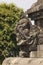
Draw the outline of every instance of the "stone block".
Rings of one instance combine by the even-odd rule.
[[[37,51],[37,57],[39,58],[43,58],[43,51]]]
[[[37,45],[37,51],[43,51],[43,44],[41,45]]]
[[[36,58],[37,56],[37,51],[31,51],[30,54],[30,58]]]
[[[2,65],[43,65],[43,58],[15,58],[11,57],[13,58],[7,58],[3,61]]]

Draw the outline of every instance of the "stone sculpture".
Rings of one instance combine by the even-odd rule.
[[[15,28],[15,33],[17,37],[17,43],[18,41],[17,45],[18,45],[20,49],[19,54],[20,57],[29,57],[30,55],[31,50],[32,51],[36,51],[37,49],[37,38],[38,40],[37,35],[39,32],[35,32],[37,31],[36,28],[37,30],[37,26],[32,26],[31,21],[27,18],[23,18],[21,19],[20,20],[16,25]],[[33,30],[30,29],[33,28]],[[34,30],[34,28],[35,28],[35,29]],[[39,29],[38,28],[38,30],[39,30]]]
[[[43,44],[43,0],[38,0],[36,3],[33,4],[33,6],[30,9],[27,10],[27,15],[28,15],[28,18],[31,18],[31,20],[34,20],[34,22],[35,23],[33,27],[34,27],[33,31],[32,31],[32,28],[31,31],[28,29],[28,34],[27,34],[27,37],[30,37],[30,39],[28,39],[28,41],[32,38],[34,37],[34,33],[35,33],[36,36],[35,37],[34,41],[35,41],[35,45],[37,41],[37,47],[34,46],[33,48],[35,47],[35,48],[37,48],[37,50],[35,50],[37,52],[37,55],[40,53],[37,51],[40,44],[42,45]],[[29,49],[32,48],[32,46],[34,45],[34,43],[32,44],[32,46],[29,45],[27,45],[28,47],[27,49],[29,48]],[[22,37],[25,37],[26,36],[25,33],[27,33],[25,32],[24,34],[21,34],[20,37],[21,37],[21,35],[22,35]],[[35,26],[36,26],[36,28],[38,28],[37,32],[35,32],[36,31]],[[34,49],[30,51],[34,52]],[[32,37],[31,37],[31,32],[32,32]],[[28,44],[31,44],[31,43],[28,42]],[[36,57],[40,57],[40,56],[36,56]],[[35,41],[36,38],[38,39]],[[27,26],[27,29],[29,25]],[[21,41],[24,42],[24,40]],[[26,41],[27,44],[27,41]],[[21,46],[21,45],[18,45]],[[42,52],[39,50],[39,51]],[[28,35],[28,34],[30,34]],[[21,38],[21,39],[23,39]],[[21,52],[22,53],[22,51]],[[29,53],[31,53],[29,52]],[[22,24],[21,25],[22,25]],[[31,27],[31,26],[30,26]],[[38,31],[39,30],[39,31]],[[20,31],[19,32],[20,32]],[[34,31],[34,32],[33,31]],[[22,33],[22,32],[21,32]],[[24,46],[25,47],[25,46]]]
[[[17,37],[17,41],[18,43],[17,44],[20,48],[19,56],[23,57],[26,56],[26,57],[29,56],[29,49],[28,44],[26,39],[29,37],[30,27],[31,23],[28,19],[24,18],[22,19],[21,19],[18,23],[15,28],[15,32]],[[26,49],[27,49],[27,50],[26,51]]]

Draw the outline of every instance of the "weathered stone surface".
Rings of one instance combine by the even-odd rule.
[[[24,17],[21,19],[20,20],[17,25],[15,29],[16,32],[15,32],[17,36],[17,41],[18,43],[17,44],[20,48],[19,56],[22,57],[43,57],[43,52],[41,48],[42,46],[40,48],[36,45],[40,45],[43,44],[43,0],[38,0],[37,2],[33,4],[31,8],[27,10],[28,17],[32,19],[30,20],[34,20],[35,22],[34,21],[35,25],[33,26],[32,27],[31,22],[28,18]],[[39,52],[40,51],[41,52],[41,56],[39,55],[40,53]],[[36,50],[37,52],[35,52]],[[30,30],[30,28],[31,28],[31,29]],[[39,51],[38,50],[39,48]],[[31,56],[28,56],[29,55]]]
[[[30,58],[37,58],[37,51],[31,51],[30,54]]]
[[[37,51],[42,51],[43,53],[43,44],[39,45],[41,44],[37,45]]]
[[[37,57],[42,58],[43,58],[43,44],[39,45],[41,44],[37,45]]]
[[[40,26],[38,27],[43,28],[43,0],[37,0],[37,2],[33,4],[31,8],[27,10],[28,17],[32,19],[30,20],[34,20],[35,21],[35,25]]]
[[[26,42],[25,38],[29,37],[29,34],[31,25],[31,21],[29,19],[23,18],[24,19],[20,19],[18,23],[16,24],[15,29],[14,31],[17,37],[17,41],[18,43],[16,44],[20,45],[24,44],[25,40]]]
[[[20,49],[19,53],[19,57],[29,57],[31,51],[36,51],[37,49],[37,45],[36,47],[37,43],[37,39],[38,40],[37,36],[39,33],[39,29],[35,24],[34,26],[32,25],[30,20],[27,18],[22,18],[24,19],[20,19],[18,23],[16,24],[15,29],[15,33],[17,37],[17,43],[18,41],[17,45],[18,45]]]
[[[8,58],[4,60],[2,64],[3,65],[43,65],[43,58]]]
[[[39,39],[38,43],[40,46],[43,46],[43,30],[41,30],[39,36],[38,35]],[[40,44],[41,44],[42,45],[40,45]],[[41,47],[41,48],[42,48],[43,47]]]
[[[31,8],[27,10],[27,14],[29,14],[40,10],[43,9],[43,0],[38,0],[37,2],[33,4]]]
[[[37,52],[37,57],[43,57],[43,0],[39,0],[34,4],[33,5],[30,9],[27,10],[28,15],[31,19],[35,21],[35,25],[37,25],[40,29],[40,34],[38,35],[38,39]]]
[[[43,58],[43,51],[37,51],[37,58]]]
[[[17,45],[18,45],[20,49],[19,54],[20,57],[29,57],[29,43],[27,42],[31,41],[27,39],[30,39],[29,34],[30,33],[31,21],[27,18],[22,18],[22,20],[21,18],[17,24],[16,23],[15,29],[15,33],[17,37],[17,43],[18,41]],[[31,44],[31,43],[30,42],[30,44]]]

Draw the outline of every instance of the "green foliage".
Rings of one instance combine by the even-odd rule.
[[[0,59],[2,59],[2,60],[6,57],[12,56],[16,56],[18,51],[18,48],[16,42],[17,44],[16,39],[16,37],[14,33],[12,32],[14,32],[14,28],[16,23],[19,19],[19,15],[23,12],[23,10],[16,7],[15,5],[11,4],[6,4],[8,5],[4,4],[0,4]]]

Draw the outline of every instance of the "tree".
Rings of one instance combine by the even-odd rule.
[[[19,19],[19,15],[24,11],[21,9],[20,9],[13,4],[6,4],[8,5],[4,4],[0,4],[0,59],[2,59],[2,60],[6,57],[12,56],[16,56],[18,51],[18,49],[17,45],[16,36],[13,32],[14,32],[14,28],[16,23]]]

